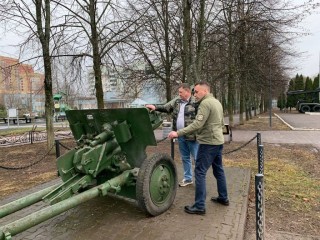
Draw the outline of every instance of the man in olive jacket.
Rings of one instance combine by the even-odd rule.
[[[224,141],[223,131],[224,123],[223,109],[221,104],[210,92],[210,85],[206,82],[200,82],[195,85],[194,91],[194,95],[197,101],[200,103],[195,120],[191,124],[184,128],[177,131],[170,132],[168,136],[170,138],[174,138],[195,132],[199,146],[195,168],[195,184],[196,188],[195,193],[195,203],[190,206],[185,206],[184,211],[191,214],[205,214],[206,186],[206,174],[211,165],[213,169],[213,174],[217,181],[218,197],[212,197],[211,201],[224,205],[229,205],[226,183],[226,179],[222,162],[222,153]]]

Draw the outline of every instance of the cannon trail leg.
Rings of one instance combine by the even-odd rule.
[[[137,175],[138,169],[132,169],[124,172],[120,175],[100,185],[79,194],[71,198],[62,201],[32,214],[23,218],[8,224],[4,226],[0,229],[0,240],[6,240],[19,233],[40,223],[60,214],[78,205],[96,197],[100,195],[104,196],[110,191],[119,189],[119,187],[129,182],[132,175]]]
[[[0,218],[1,218],[15,212],[31,205],[35,203],[40,201],[44,196],[56,188],[59,185],[56,185],[52,186],[31,194],[4,205],[0,207]]]

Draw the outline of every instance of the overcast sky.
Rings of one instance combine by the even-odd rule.
[[[314,13],[306,18],[306,19],[299,25],[308,31],[311,35],[300,37],[293,46],[294,50],[301,53],[298,58],[292,59],[291,64],[295,69],[290,72],[290,77],[294,77],[297,73],[305,76],[314,77],[319,73],[320,69],[320,9],[318,13]],[[0,29],[0,55],[8,56],[18,58],[18,50],[9,45],[18,43],[18,38],[10,33],[3,34],[3,30]],[[303,0],[293,0],[294,2],[299,3],[303,3]],[[314,2],[320,2],[320,0],[318,0]]]
[[[312,77],[316,76],[319,72],[320,44],[320,13],[314,13],[305,19],[300,25],[302,26],[310,32],[310,35],[306,36],[302,36],[293,46],[295,50],[302,53],[301,57],[292,60],[292,64],[298,68],[291,73],[295,75],[297,73],[307,76]]]

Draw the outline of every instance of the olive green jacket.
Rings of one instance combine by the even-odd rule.
[[[196,134],[197,141],[201,144],[216,145],[220,145],[224,143],[224,138],[223,134],[224,122],[223,109],[221,103],[215,98],[214,98],[212,94],[208,94],[201,99],[200,103],[195,120],[192,123],[186,127],[177,131],[179,137],[181,136],[195,132]]]

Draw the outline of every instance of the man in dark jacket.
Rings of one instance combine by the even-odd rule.
[[[190,86],[184,83],[179,86],[179,98],[173,100],[162,106],[146,105],[146,107],[152,110],[168,113],[172,113],[173,123],[173,130],[176,131],[188,126],[192,123],[195,118],[196,114],[196,107],[195,98],[192,96]],[[179,186],[182,187],[193,184],[192,172],[192,166],[191,155],[195,160],[197,156],[198,146],[198,142],[197,144],[195,133],[190,133],[192,134],[187,134],[178,138],[179,148],[184,170],[184,178],[179,182]]]

